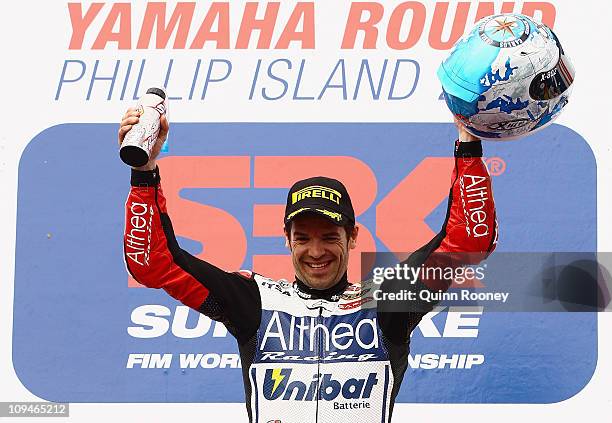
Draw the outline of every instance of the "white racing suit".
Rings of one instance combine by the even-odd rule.
[[[386,311],[374,297],[374,287],[348,283],[346,276],[335,286],[325,291],[313,290],[300,281],[272,280],[248,271],[227,272],[195,257],[180,248],[175,238],[157,171],[132,172],[132,186],[126,205],[126,224],[124,241],[125,259],[128,270],[139,283],[152,288],[161,288],[186,305],[224,324],[237,341],[241,358],[247,410],[251,422],[260,423],[276,422],[289,423],[320,422],[332,423],[389,422],[395,400],[407,366],[410,333],[433,305],[407,306],[400,310]],[[480,142],[456,143],[454,168],[446,218],[440,233],[406,260],[414,266],[432,262],[436,253],[473,253],[454,258],[453,265],[476,264],[494,249],[497,235],[497,225],[489,175],[483,162]],[[411,286],[415,289],[445,290],[449,285],[436,281],[420,282]]]

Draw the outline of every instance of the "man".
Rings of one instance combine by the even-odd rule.
[[[428,310],[423,308],[384,309],[361,286],[348,283],[347,270],[350,250],[355,248],[359,232],[349,194],[339,181],[321,176],[296,182],[288,193],[284,222],[286,242],[291,254],[296,277],[294,282],[272,280],[248,271],[227,272],[195,257],[180,248],[175,238],[160,183],[160,174],[155,161],[168,130],[168,122],[162,117],[160,134],[148,164],[132,171],[131,190],[126,204],[125,257],[128,270],[138,282],[152,288],[161,288],[186,305],[224,324],[237,340],[241,358],[247,410],[251,422],[389,422],[396,397],[407,366],[410,334]],[[481,142],[458,125],[460,143],[456,141],[455,162],[447,216],[441,232],[407,261],[416,266],[433,261],[434,253],[475,253],[455,260],[453,265],[473,264],[485,257],[495,247],[497,228],[489,176],[482,160]],[[131,108],[125,115],[119,128],[119,142],[138,120],[138,113]],[[447,289],[437,281],[430,281],[429,290]],[[146,252],[134,261],[133,249]],[[420,280],[420,289],[429,289]]]

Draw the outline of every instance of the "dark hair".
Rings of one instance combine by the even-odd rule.
[[[352,234],[355,227],[355,223],[350,222],[346,224],[342,227],[345,229],[347,240],[350,239],[351,235]],[[284,231],[288,234],[290,235],[291,231],[292,223],[294,222],[290,221],[284,225]]]

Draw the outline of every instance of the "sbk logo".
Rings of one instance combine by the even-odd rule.
[[[378,191],[378,180],[372,169],[358,158],[346,156],[176,156],[163,158],[158,161],[163,176],[163,189],[176,235],[199,242],[206,247],[197,256],[225,269],[241,269],[247,257],[247,247],[254,239],[284,236],[282,227],[286,191],[296,180],[323,174],[338,179],[345,184],[350,194],[360,229],[359,241],[349,264],[349,274],[361,275],[361,252],[376,252],[376,239],[392,251],[414,251],[434,236],[438,228],[431,229],[424,220],[448,195],[454,159],[450,157],[426,157],[381,198]],[[227,190],[227,196],[240,196],[238,189],[261,190],[268,193],[264,201],[242,204],[239,213],[247,213],[252,215],[252,228],[243,228],[237,216],[224,209],[186,199],[179,196],[182,189],[204,189]],[[264,254],[256,252],[252,254],[252,267],[254,271],[275,279],[293,279],[294,271],[289,254]],[[359,216],[370,210],[375,210],[375,224],[367,226],[360,222]],[[279,197],[276,204],[270,204],[269,189],[283,189],[285,193]],[[135,281],[130,280],[130,286],[139,286]],[[247,238],[247,233],[252,233],[252,239]]]

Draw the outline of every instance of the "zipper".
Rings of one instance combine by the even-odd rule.
[[[323,346],[320,334],[320,330],[317,330],[315,334],[316,338],[317,352],[317,376],[316,405],[316,414],[315,423],[318,423],[319,419],[319,403],[320,399],[321,379],[321,361],[323,353]],[[317,317],[317,325],[321,325],[323,320],[322,315],[323,308],[322,305],[319,308],[319,314]]]

